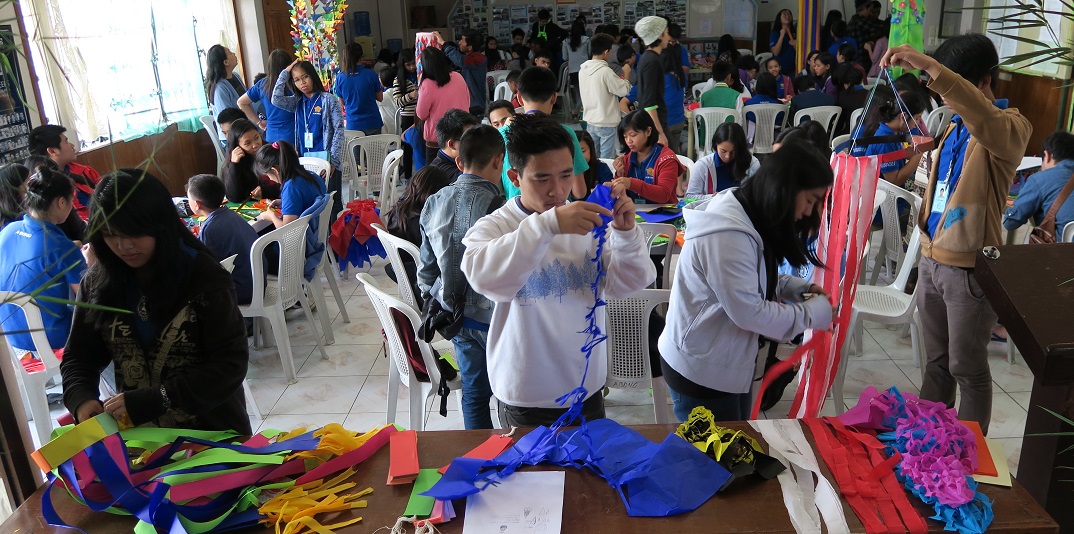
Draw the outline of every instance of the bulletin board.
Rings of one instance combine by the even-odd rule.
[[[1021,10],[1010,10],[1003,7],[1010,0],[992,0],[988,3],[998,7],[984,11],[985,26],[988,30],[987,34],[996,46],[1001,63],[1011,57],[1034,51],[1035,45],[1010,37],[1011,34],[1021,38],[1035,40],[1055,46],[1069,46],[1065,36],[1069,36],[1074,29],[1069,18],[1058,13],[1069,13],[1066,2],[1059,0],[1043,0],[1043,8],[1046,13],[1045,17],[1059,41],[1057,45],[1048,29],[1044,27],[1031,27],[1005,31],[1001,35],[995,32],[1001,26],[986,22],[990,18],[998,18],[1010,14],[1017,14]],[[1059,64],[1058,58],[1029,67],[1021,67],[1017,65],[1005,66],[1001,68],[1027,74],[1067,80],[1071,75],[1071,66]],[[1030,19],[1031,15],[1020,15],[1023,20]]]
[[[686,33],[690,38],[699,39],[718,38],[725,34],[730,34],[737,39],[752,41],[756,39],[756,32],[758,9],[757,2],[753,0],[689,0],[687,4],[686,15],[687,20]]]
[[[31,123],[25,97],[23,81],[11,25],[1,25],[0,30],[0,42],[3,46],[5,61],[11,68],[0,73],[0,162],[20,161],[29,156],[28,139]]]

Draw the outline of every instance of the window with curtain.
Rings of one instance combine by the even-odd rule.
[[[212,0],[33,0],[32,20],[26,25],[36,47],[34,60],[39,72],[46,71],[51,88],[41,92],[55,100],[44,108],[59,115],[49,120],[74,129],[83,147],[155,134],[176,123],[182,131],[193,131],[201,127],[197,118],[209,112],[203,87],[204,51],[217,42],[235,50],[236,32],[232,2]]]

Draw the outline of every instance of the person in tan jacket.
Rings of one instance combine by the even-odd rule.
[[[596,34],[590,42],[592,58],[581,65],[579,73],[580,94],[583,106],[583,116],[594,139],[599,157],[610,159],[615,157],[617,130],[622,115],[618,106],[619,99],[630,92],[631,85],[627,80],[631,67],[625,63],[622,67],[624,72],[622,77],[615,74],[608,63],[614,39],[607,34]]]
[[[956,115],[936,137],[938,146],[917,225],[922,233],[917,299],[927,360],[920,398],[954,405],[956,386],[961,390],[958,418],[977,421],[986,433],[990,419],[992,400],[992,383],[987,356],[991,330],[997,318],[974,276],[975,255],[982,247],[1003,244],[1001,217],[1017,166],[1023,157],[1033,127],[1023,115],[992,95],[1000,60],[992,42],[982,34],[966,34],[947,40],[930,57],[905,45],[890,49],[881,60],[882,67],[894,66],[925,71],[931,79],[928,87],[939,94]]]

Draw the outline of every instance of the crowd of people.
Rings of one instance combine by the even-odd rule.
[[[439,332],[455,346],[463,387],[465,428],[492,428],[489,404],[495,398],[502,425],[549,425],[566,411],[559,402],[585,375],[583,415],[602,418],[607,348],[600,344],[586,363],[581,351],[599,252],[606,270],[597,298],[625,297],[655,283],[672,287],[665,328],[658,338],[659,364],[681,421],[697,406],[709,407],[720,421],[748,418],[759,340],[783,343],[810,329],[826,329],[837,312],[822,287],[792,273],[823,268],[814,251],[825,197],[832,182],[830,132],[813,120],[782,129],[764,160],[751,154],[750,129],[731,121],[699,134],[712,152],[685,166],[681,161],[690,60],[679,26],[660,17],[644,17],[631,30],[605,25],[589,36],[583,19],[562,30],[543,9],[528,32],[516,28],[509,47],[472,29],[423,50],[419,80],[414,49],[379,54],[372,68],[360,44],[347,44],[328,88],[311,63],[277,49],[269,55],[265,74],[247,88],[235,70],[235,53],[218,44],[208,51],[205,89],[226,157],[218,174],[194,175],[185,186],[191,211],[204,219],[196,238],[177,216],[165,185],[144,170],[118,169],[103,176],[79,163],[63,126],[45,125],[30,132],[31,159],[0,168],[0,290],[25,291],[44,286],[47,340],[62,357],[64,404],[80,421],[105,411],[130,423],[250,432],[241,387],[248,360],[247,327],[237,310],[255,291],[248,253],[258,233],[223,202],[269,201],[259,217],[277,229],[297,219],[329,191],[340,191],[346,138],[380,133],[385,126],[380,106],[393,105],[406,151],[400,202],[381,214],[390,232],[417,245],[421,258],[394,277],[453,317]],[[905,46],[888,49],[877,1],[863,0],[848,23],[833,14],[825,25],[825,45],[796,64],[796,25],[789,9],[775,16],[768,59],[741,55],[729,35],[722,39],[708,80],[697,87],[701,106],[738,109],[754,103],[790,102],[790,111],[837,104],[848,113],[865,106],[864,78],[890,65],[924,72],[928,86],[911,73],[878,90],[859,124],[843,119],[835,128],[858,139],[918,134],[935,136],[940,144],[923,203],[919,302],[928,361],[921,397],[953,404],[956,385],[963,391],[959,415],[988,426],[991,397],[986,345],[995,316],[972,276],[973,250],[1000,242],[1000,224],[1019,225],[1053,202],[1074,157],[1071,134],[1057,132],[1045,144],[1045,172],[1004,217],[1005,194],[1032,130],[1026,118],[994,97],[996,51],[986,37],[971,34],[947,40],[930,56]],[[635,219],[636,203],[671,204],[693,199],[682,211],[688,229],[673,280],[663,281]],[[555,121],[560,65],[581,100],[585,131]],[[883,164],[882,178],[901,186],[912,180],[920,155]],[[939,133],[921,129],[938,96],[960,115]],[[511,100],[491,100],[485,73],[510,68]],[[855,145],[856,156],[899,150],[900,141]],[[97,381],[111,363],[117,394],[101,399]],[[322,158],[332,170],[318,175],[297,164],[299,156]],[[26,330],[21,314],[3,308],[4,331]],[[589,232],[609,220],[608,244],[599,250]],[[27,336],[10,335],[7,340],[20,350],[35,351]],[[612,198],[606,205],[588,201],[601,184]],[[239,258],[230,276],[216,262],[235,253]],[[1060,223],[1074,219],[1074,210],[1059,209]],[[73,298],[92,307],[58,304]]]

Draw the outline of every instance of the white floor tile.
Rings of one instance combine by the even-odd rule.
[[[270,414],[306,415],[313,414],[349,414],[366,377],[314,377],[300,378],[296,384],[289,385]]]
[[[382,348],[380,345],[343,345],[338,343],[325,348],[329,360],[324,360],[316,350],[298,371],[299,379],[313,376],[324,377],[360,377],[364,379],[369,373]]]
[[[992,414],[987,436],[993,438],[1006,438],[1023,437],[1027,415],[1027,410],[1018,404],[1015,400],[1005,393],[998,391],[993,394]]]

